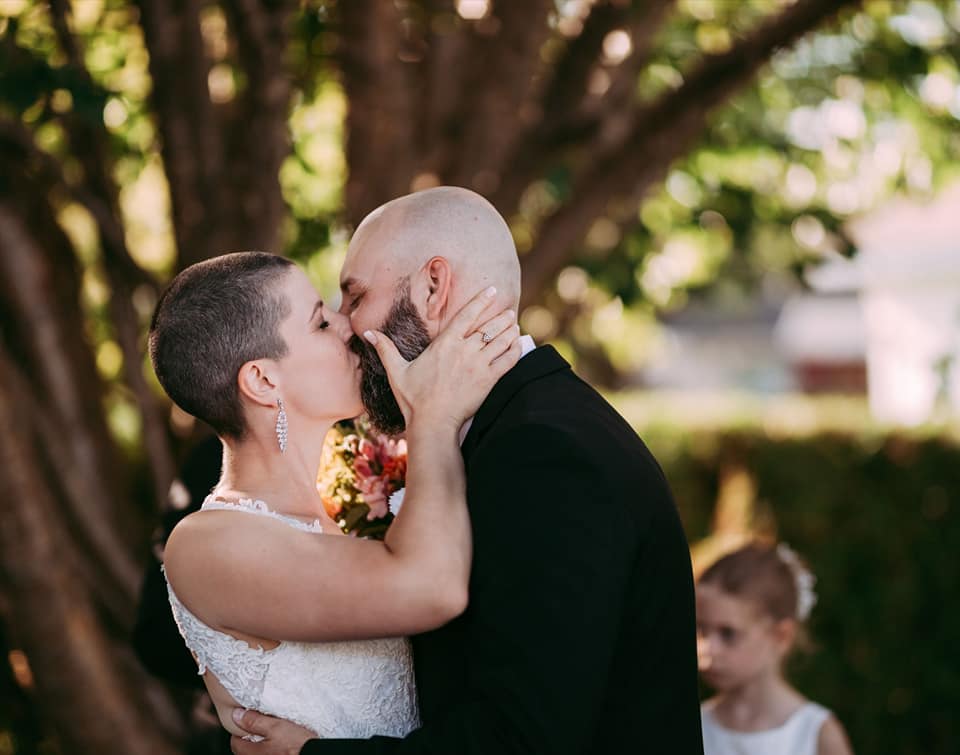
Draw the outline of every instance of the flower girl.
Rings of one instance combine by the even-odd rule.
[[[697,581],[698,658],[702,677],[718,693],[701,707],[705,755],[851,755],[852,751],[842,725],[827,709],[801,696],[784,678],[781,666],[793,647],[816,600],[813,576],[788,546],[752,543],[717,560]]]

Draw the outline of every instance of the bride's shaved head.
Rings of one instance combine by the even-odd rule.
[[[350,254],[371,249],[390,256],[399,278],[414,272],[434,257],[443,257],[449,261],[457,281],[457,309],[478,291],[489,285],[497,286],[503,303],[517,306],[520,294],[520,267],[514,242],[507,223],[491,203],[475,192],[459,187],[445,186],[425,190],[390,201],[369,214],[358,228],[351,242]]]

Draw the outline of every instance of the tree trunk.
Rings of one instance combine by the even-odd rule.
[[[19,312],[15,325],[5,324],[0,342],[0,369],[5,377],[0,386],[0,494],[8,504],[0,523],[0,564],[10,602],[17,607],[10,618],[14,640],[29,658],[46,717],[54,726],[67,752],[94,753],[117,751],[119,745],[127,753],[174,753],[169,734],[162,733],[161,720],[169,727],[177,717],[145,673],[139,671],[126,643],[113,640],[128,624],[140,570],[130,554],[133,543],[119,532],[106,504],[119,501],[112,481],[118,464],[103,423],[96,380],[82,345],[81,321],[58,301],[58,273],[43,264],[45,253],[34,244],[22,217],[5,201],[0,204],[0,247],[4,248],[2,280],[16,285],[2,287],[0,310]],[[23,297],[14,299],[11,288]]]
[[[36,466],[34,448],[37,438],[22,429],[32,422],[30,403],[5,380],[0,390],[0,491],[9,505],[0,522],[0,559],[16,610],[11,623],[15,642],[24,650],[36,680],[44,717],[52,723],[67,753],[91,753],[124,752],[129,754],[160,755],[177,752],[158,725],[156,700],[149,700],[152,683],[143,673],[135,674],[129,649],[109,640],[78,569],[76,544],[47,485],[45,473]],[[0,353],[0,368],[8,376],[16,370],[4,349]]]
[[[284,63],[294,2],[286,1],[266,3],[259,0],[234,0],[222,4],[236,43],[224,65],[230,65],[242,85],[230,102],[213,103],[207,81],[212,64],[205,53],[200,24],[201,0],[137,0],[146,44],[150,54],[150,73],[153,84],[152,105],[158,117],[162,159],[169,184],[179,268],[227,252],[253,249],[279,253],[279,231],[286,210],[278,179],[282,162],[289,153],[287,126],[292,89]]]
[[[0,201],[0,281],[2,310],[16,314],[3,329],[3,338],[23,377],[23,382],[37,399],[30,428],[41,435],[50,487],[62,490],[63,516],[72,527],[76,539],[88,545],[93,561],[87,572],[118,620],[129,620],[139,581],[138,566],[133,557],[137,545],[145,540],[146,527],[137,527],[139,511],[123,496],[123,481],[116,472],[123,467],[103,416],[103,391],[86,341],[77,294],[79,287],[69,246],[52,217],[45,213],[34,217],[39,224],[30,232],[24,219],[32,214]],[[30,505],[29,499],[13,500],[14,505]]]
[[[412,61],[403,61],[403,14],[399,4],[389,0],[356,0],[348,3],[338,3],[338,21],[342,40],[338,47],[337,58],[348,103],[346,153],[349,170],[345,192],[345,203],[348,220],[355,226],[374,208],[395,197],[409,192],[414,174],[416,141],[414,129],[417,102],[414,77],[416,69]]]

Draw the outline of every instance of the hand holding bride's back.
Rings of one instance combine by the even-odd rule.
[[[515,313],[509,310],[495,314],[491,312],[496,290],[491,288],[478,294],[465,305],[423,353],[410,363],[402,357],[391,340],[382,333],[368,331],[365,335],[376,349],[387,373],[393,392],[408,425],[415,418],[432,423],[448,422],[456,430],[477,411],[489,392],[500,378],[516,365],[521,355],[520,335]]]

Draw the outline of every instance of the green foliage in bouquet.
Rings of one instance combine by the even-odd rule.
[[[347,534],[378,539],[383,539],[394,516],[389,509],[390,496],[404,487],[407,459],[405,440],[394,440],[373,430],[363,419],[339,423],[330,433],[325,448],[317,485],[327,512]]]

